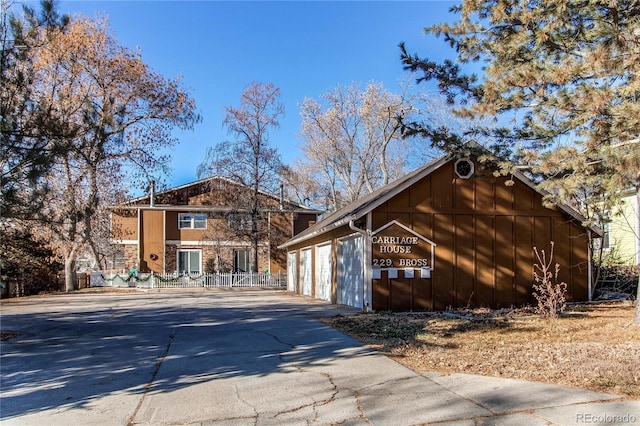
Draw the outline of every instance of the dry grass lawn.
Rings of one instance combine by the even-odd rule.
[[[471,310],[448,313],[364,313],[351,316],[340,316],[324,320],[327,324],[355,338],[414,370],[448,373],[456,372],[536,381],[624,395],[631,399],[640,399],[640,326],[633,326],[634,306],[628,302],[622,303],[572,306],[557,320],[545,320],[526,310],[508,311]]]

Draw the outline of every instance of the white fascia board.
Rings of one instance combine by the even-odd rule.
[[[206,241],[192,240],[194,241],[186,240],[167,240],[165,245],[186,246],[213,246],[236,247],[250,247],[252,243],[244,241],[212,241],[210,240]],[[268,246],[268,242],[264,241],[257,244],[261,247]]]
[[[134,245],[138,244],[138,240],[111,240],[112,245],[113,244],[124,245]]]

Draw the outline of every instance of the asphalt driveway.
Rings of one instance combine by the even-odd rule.
[[[462,375],[417,374],[317,321],[318,317],[348,313],[354,311],[271,290],[201,290],[123,293],[74,293],[1,302],[0,328],[20,332],[18,337],[2,342],[0,349],[0,422],[4,425],[77,425],[275,424],[383,424],[404,425],[425,423],[462,424],[581,424],[580,420],[597,414],[635,416],[640,425],[640,406],[637,401],[625,401],[616,396],[546,385]]]

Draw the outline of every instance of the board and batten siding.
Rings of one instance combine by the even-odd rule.
[[[140,262],[139,269],[142,271],[155,271],[164,272],[165,246],[165,234],[163,231],[165,227],[165,216],[163,211],[157,210],[140,210],[140,227],[141,231],[140,246]]]
[[[442,160],[426,166],[403,179],[335,213],[319,223],[308,236],[288,245],[288,250],[300,252],[297,291],[303,294],[318,296],[323,286],[314,281],[327,277],[312,269],[321,267],[317,261],[308,261],[308,271],[304,271],[305,258],[319,257],[318,247],[331,243],[332,263],[331,302],[381,311],[434,310],[463,307],[482,307],[499,308],[535,304],[532,292],[536,259],[533,248],[550,253],[551,243],[555,243],[553,262],[560,265],[558,280],[568,284],[567,300],[588,300],[589,260],[588,244],[589,232],[599,234],[598,230],[589,230],[580,223],[579,215],[566,206],[545,207],[542,196],[526,178],[518,176],[510,182],[506,177],[494,176],[493,169],[486,169],[476,161],[472,175],[465,179],[454,172],[455,160]],[[383,248],[380,238],[405,238],[409,246],[391,242]]]
[[[541,195],[520,181],[515,181],[512,186],[505,185],[506,178],[493,176],[490,170],[486,171],[476,165],[476,173],[469,179],[458,178],[450,164],[438,169],[372,212],[373,230],[395,219],[437,244],[431,279],[405,278],[401,271],[398,278],[390,279],[383,271],[382,278],[373,282],[373,308],[377,310],[425,309],[442,310],[452,307],[483,306],[498,308],[516,306],[534,302],[531,296],[535,258],[534,247],[549,254],[551,241],[555,241],[554,262],[560,265],[559,281],[568,283],[568,299],[586,300],[588,272],[587,234],[584,229],[559,210],[544,207]]]

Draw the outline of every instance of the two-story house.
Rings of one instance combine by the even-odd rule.
[[[256,205],[251,201],[254,197],[251,189],[221,177],[213,177],[180,186],[139,198],[111,207],[112,241],[123,248],[124,254],[124,268],[146,272],[167,273],[175,272],[197,274],[205,272],[269,271],[275,272],[286,270],[286,250],[277,249],[279,245],[306,229],[315,222],[321,212],[287,200],[281,195],[274,195],[260,192]],[[258,206],[259,210],[251,214],[253,205]]]

